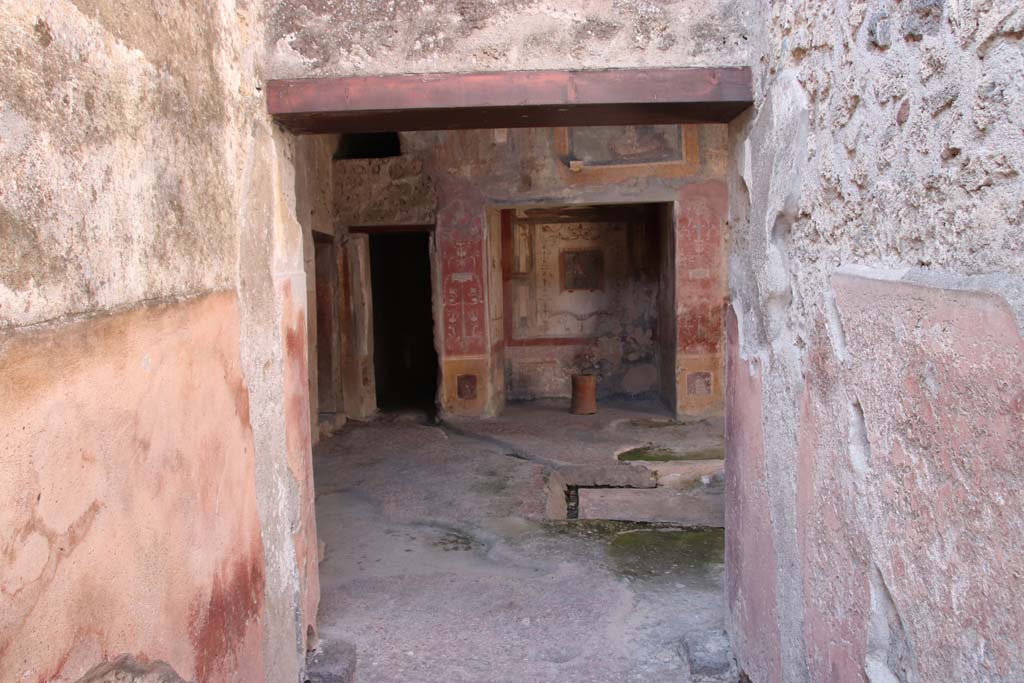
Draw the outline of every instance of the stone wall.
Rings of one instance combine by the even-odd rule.
[[[551,0],[438,0],[428,3],[406,0],[383,3],[372,0],[317,0],[298,3],[287,0],[273,0],[270,4],[268,42],[270,76],[277,78],[365,74],[521,70],[528,69],[600,69],[633,66],[735,65],[745,63],[752,14],[743,0],[585,0],[568,3]]]
[[[0,680],[74,681],[99,662],[127,652],[144,661],[164,660],[184,679],[200,681],[296,681],[316,604],[316,544],[310,473],[302,236],[296,214],[293,141],[273,128],[265,113],[260,78],[263,38],[260,6],[227,2],[118,3],[99,0],[0,3],[0,52],[0,244],[0,412],[0,501]]]
[[[357,226],[405,225],[433,225],[436,220],[437,199],[435,187],[424,170],[422,159],[410,155],[375,159],[338,159],[333,162],[334,214],[334,231],[340,235],[346,234],[349,228]]]
[[[730,291],[737,322],[730,374],[743,389],[729,390],[730,629],[741,664],[755,681],[1012,681],[1024,677],[1019,602],[1010,595],[1024,571],[1020,554],[1004,553],[1024,538],[1020,496],[1021,468],[1006,458],[1021,451],[1020,322],[1024,242],[1024,80],[1024,10],[1013,0],[973,3],[938,0],[835,2],[810,0],[766,6],[753,41],[757,107],[732,124]],[[756,545],[767,534],[770,548]]]

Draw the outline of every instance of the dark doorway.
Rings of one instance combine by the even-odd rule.
[[[438,361],[434,344],[429,247],[430,234],[426,232],[390,232],[370,235],[371,276],[374,328],[374,362],[378,407],[383,411],[412,408],[425,410],[432,416],[435,410],[438,370]]]

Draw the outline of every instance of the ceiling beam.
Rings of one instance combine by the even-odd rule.
[[[749,68],[694,67],[688,68],[620,69],[596,71],[528,71],[485,73],[404,75],[272,80],[267,83],[268,112],[293,134],[604,125],[638,125],[728,122],[752,104],[752,80]]]

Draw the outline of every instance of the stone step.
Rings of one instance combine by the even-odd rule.
[[[699,490],[693,491],[668,488],[642,489],[614,488],[579,488],[579,518],[678,524],[688,526],[724,527],[724,497],[720,492],[709,493]]]
[[[559,467],[549,472],[546,483],[547,498],[546,515],[549,519],[565,519],[568,513],[566,493],[571,489],[587,487],[609,487],[654,488],[657,483],[654,473],[648,468],[634,464],[616,464],[602,465],[567,465]]]
[[[679,655],[686,663],[689,669],[691,683],[738,683],[741,679],[731,648],[727,633],[720,628],[688,632],[679,644]]]
[[[656,477],[651,468],[640,464],[617,463],[605,465],[568,465],[557,468],[556,472],[565,486],[588,487],[609,487],[652,488],[656,487]]]
[[[724,460],[696,460],[694,461],[647,462],[636,464],[650,471],[655,479],[658,486],[680,489],[688,489],[702,484],[706,486],[716,482],[724,482]]]
[[[355,646],[348,642],[328,639],[320,642],[316,650],[307,655],[307,662],[306,673],[302,683],[352,683],[355,677],[356,659],[356,651]]]

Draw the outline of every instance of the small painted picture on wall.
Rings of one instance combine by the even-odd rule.
[[[571,158],[581,161],[588,166],[601,166],[674,162],[683,161],[683,128],[677,125],[649,125],[643,126],[573,127],[569,130]]]
[[[563,291],[573,291],[584,290],[595,291],[603,289],[604,279],[604,262],[602,249],[588,249],[586,250],[570,250],[562,251],[560,255],[560,266]]]

